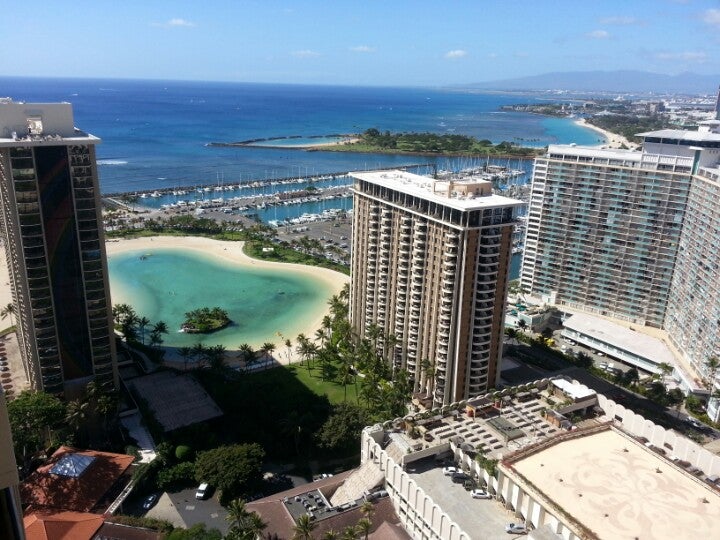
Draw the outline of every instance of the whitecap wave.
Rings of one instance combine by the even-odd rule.
[[[119,166],[128,164],[128,162],[126,161],[120,160],[106,159],[104,160],[97,160],[97,164],[100,165]]]

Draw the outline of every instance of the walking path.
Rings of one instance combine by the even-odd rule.
[[[141,415],[138,413],[121,419],[122,424],[128,429],[130,436],[136,440],[141,458],[139,463],[148,463],[154,460],[156,456],[155,449],[155,444],[149,432],[141,422]]]

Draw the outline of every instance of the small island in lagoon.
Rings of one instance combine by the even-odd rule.
[[[180,331],[193,334],[200,333],[207,334],[219,330],[226,327],[232,322],[229,318],[228,313],[224,310],[218,307],[210,308],[204,307],[185,313],[185,321],[181,326]]]

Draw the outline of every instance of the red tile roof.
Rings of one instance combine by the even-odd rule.
[[[20,488],[23,505],[35,509],[51,508],[79,512],[89,512],[95,507],[129,467],[134,460],[134,456],[87,450],[83,451],[63,446],[58,449],[44,466],[40,467],[21,484]],[[51,473],[52,468],[62,457],[73,453],[96,458],[79,477],[70,477]]]
[[[26,540],[90,540],[103,524],[104,519],[101,515],[73,512],[63,512],[53,513],[41,511],[25,516],[24,521]]]

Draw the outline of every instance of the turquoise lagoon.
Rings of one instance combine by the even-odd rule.
[[[164,345],[172,347],[191,346],[199,342],[209,346],[220,344],[235,351],[243,342],[258,347],[265,342],[274,342],[279,349],[286,338],[294,340],[299,332],[307,332],[309,323],[325,310],[327,301],[333,293],[327,284],[310,276],[297,274],[287,269],[259,269],[239,265],[197,252],[163,248],[148,251],[132,251],[111,255],[108,263],[113,304],[125,303],[131,305],[140,316],[145,316],[153,322],[160,320],[167,322],[169,332],[164,338]],[[187,334],[179,332],[185,312],[198,308],[218,306],[226,310],[233,322],[230,326],[210,334]]]

